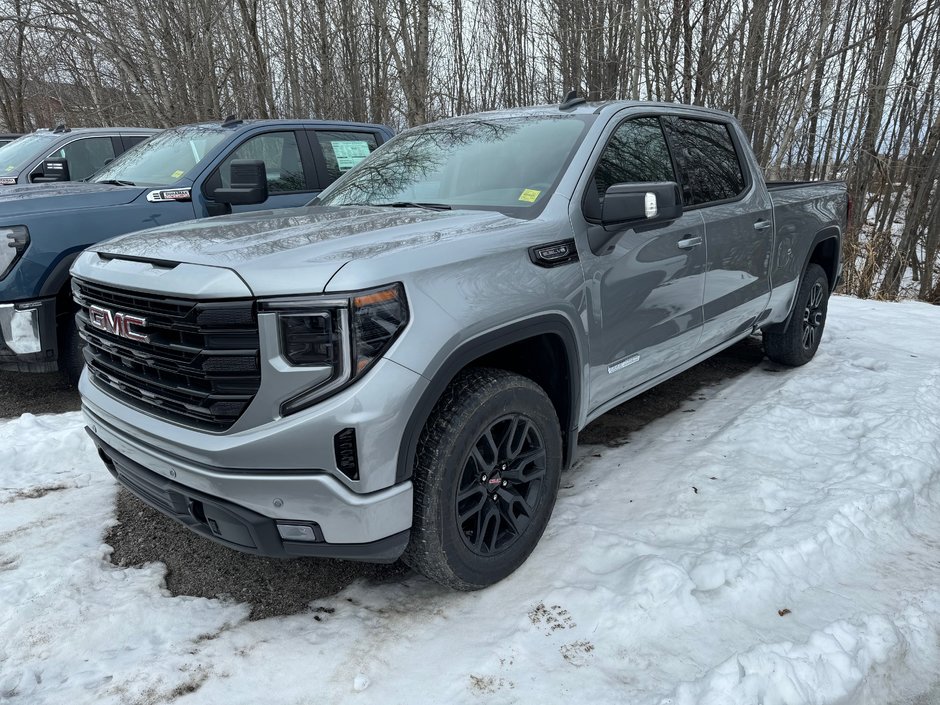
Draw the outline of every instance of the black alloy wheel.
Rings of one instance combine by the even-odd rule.
[[[480,436],[472,447],[464,464],[456,495],[456,517],[461,535],[468,548],[478,555],[487,556],[506,550],[524,534],[538,506],[546,469],[546,451],[540,432],[531,419],[521,413],[513,413],[496,420]]]

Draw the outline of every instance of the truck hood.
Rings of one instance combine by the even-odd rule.
[[[195,264],[229,268],[237,272],[256,295],[282,295],[321,292],[335,273],[348,261],[376,257],[391,251],[417,247],[466,234],[504,228],[517,221],[497,212],[464,210],[440,211],[400,208],[352,207],[309,207],[255,213],[196,221],[137,232],[100,243],[90,249],[106,255],[167,262]]]
[[[10,212],[27,213],[38,211],[46,211],[51,209],[50,199],[55,199],[55,210],[66,210],[96,207],[107,207],[126,204],[136,199],[145,189],[134,187],[82,182],[61,182],[63,183],[28,184],[0,187],[0,213]]]

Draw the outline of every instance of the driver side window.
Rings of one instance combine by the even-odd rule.
[[[235,160],[263,160],[265,164],[269,192],[273,194],[289,192],[309,191],[304,173],[300,152],[294,131],[282,131],[262,134],[249,139],[228,156],[221,165],[218,173],[223,188],[231,188],[231,162]]]
[[[70,178],[76,181],[86,179],[104,167],[107,162],[116,156],[111,137],[94,137],[77,139],[54,152],[45,158],[63,158],[68,160]],[[42,168],[41,164],[33,173],[42,174]]]
[[[610,186],[620,183],[633,183],[675,181],[675,176],[666,141],[658,117],[644,117],[626,120],[615,131],[601,156],[585,198],[585,212],[588,217],[599,217],[605,193]]]

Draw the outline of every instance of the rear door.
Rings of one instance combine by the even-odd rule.
[[[231,163],[235,160],[262,160],[265,164],[269,197],[264,203],[232,206],[233,213],[302,206],[311,200],[320,189],[314,162],[302,130],[280,129],[253,134],[240,142],[224,159],[206,180],[203,187],[206,198],[210,200],[216,188],[229,188],[231,184],[230,177]]]
[[[604,251],[596,254],[586,247],[580,252],[585,275],[594,299],[591,309],[591,406],[593,411],[623,393],[685,362],[694,355],[701,332],[705,263],[704,230],[701,212],[691,212],[663,225],[623,228]],[[615,183],[677,181],[660,120],[657,116],[629,118],[619,124],[605,146],[587,184],[579,214],[584,228],[604,228],[596,220],[606,190]]]
[[[685,209],[699,213],[704,218],[707,258],[704,301],[704,323],[700,349],[704,351],[719,345],[751,329],[769,303],[771,286],[769,275],[773,245],[772,204],[764,185],[753,178],[736,132],[730,123],[682,116],[669,118],[668,122],[670,139],[679,167]]]

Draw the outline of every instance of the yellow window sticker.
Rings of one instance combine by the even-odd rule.
[[[10,165],[5,168],[5,172],[9,172],[15,169],[15,165]]]
[[[522,192],[518,200],[522,201],[531,202],[535,202],[539,196],[541,192],[540,190],[530,189],[526,189],[522,191]]]
[[[171,174],[172,178],[180,178],[185,172],[182,170],[178,170],[176,171],[175,171]]]

